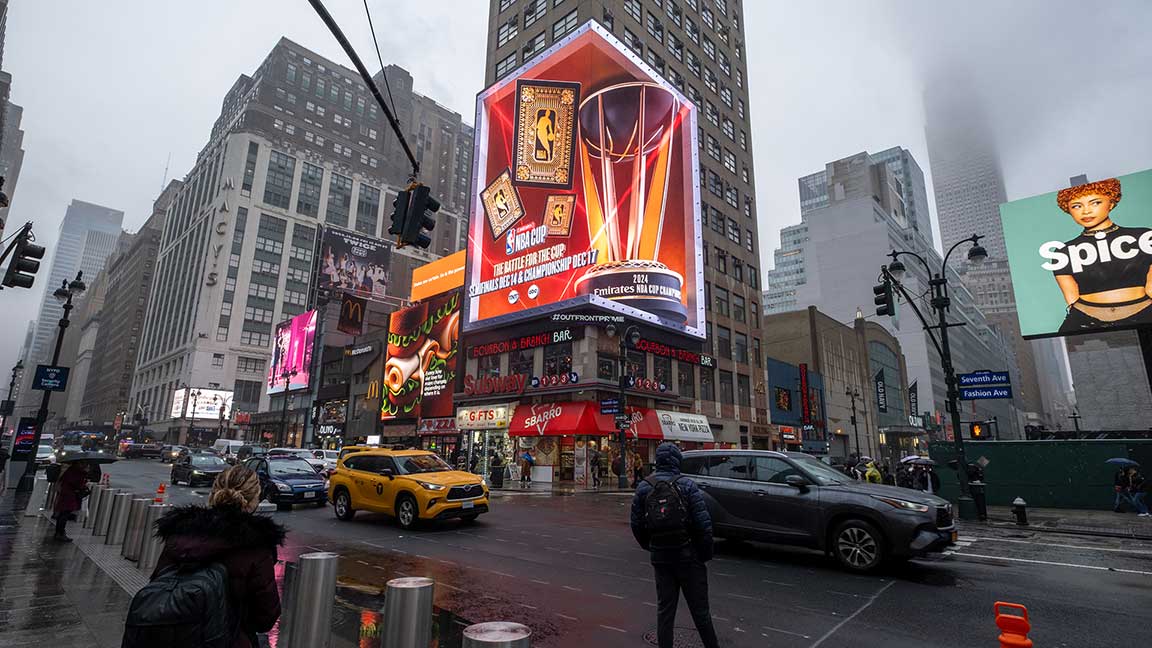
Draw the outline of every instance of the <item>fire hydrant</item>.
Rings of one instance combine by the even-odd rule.
[[[1016,497],[1012,504],[1012,512],[1016,519],[1016,524],[1022,526],[1028,526],[1027,516],[1026,503],[1021,497]]]

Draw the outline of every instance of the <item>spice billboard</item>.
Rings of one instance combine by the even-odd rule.
[[[489,328],[541,314],[589,306],[626,315],[702,339],[705,335],[695,106],[603,28],[591,21],[477,97],[475,196],[469,225],[465,329]]]
[[[456,379],[456,370],[460,347],[459,333],[461,293],[454,290],[391,314],[390,318],[383,381],[384,386],[381,410],[381,420],[444,417],[454,416],[452,397]]]
[[[1022,335],[1027,338],[1071,335],[1152,326],[1152,211],[1152,169],[1136,173],[1084,184],[1000,205],[1001,217]]]

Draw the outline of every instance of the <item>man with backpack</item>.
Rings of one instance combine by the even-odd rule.
[[[681,475],[680,468],[682,453],[677,445],[665,441],[655,451],[655,471],[638,484],[631,507],[631,529],[639,545],[651,554],[657,592],[657,633],[659,648],[672,648],[679,595],[682,590],[696,627],[705,648],[720,648],[710,612],[706,563],[713,557],[712,523],[702,493],[692,480]]]

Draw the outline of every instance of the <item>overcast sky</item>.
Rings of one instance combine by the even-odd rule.
[[[940,69],[960,69],[979,82],[973,98],[987,109],[999,141],[1009,200],[1053,190],[1079,172],[1095,179],[1152,168],[1152,1],[1124,0],[1090,3],[1063,0],[922,2],[917,0],[745,0],[752,124],[763,267],[769,267],[780,227],[800,221],[796,178],[823,168],[825,163],[863,150],[877,151],[896,145],[908,147],[930,177],[923,130],[923,86]],[[143,0],[11,0],[2,68],[13,75],[12,100],[24,107],[25,160],[7,231],[30,219],[51,257],[59,223],[71,198],[125,210],[125,227],[133,231],[145,220],[165,178],[165,163],[171,159],[168,177],[183,177],[207,138],[225,92],[240,73],[251,73],[282,35],[341,63],[346,58],[305,0],[201,0],[194,2]],[[488,0],[370,0],[385,61],[410,69],[417,90],[472,119],[475,95],[483,86]],[[0,375],[14,364],[28,319],[35,317],[47,273],[45,267],[33,291],[5,290],[0,294]],[[361,0],[326,1],[365,61],[375,59]]]

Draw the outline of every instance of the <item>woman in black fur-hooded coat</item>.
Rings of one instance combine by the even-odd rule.
[[[157,521],[157,534],[165,543],[152,578],[169,566],[187,563],[219,563],[225,566],[229,576],[230,600],[239,619],[237,635],[230,644],[231,648],[254,648],[258,647],[256,633],[269,632],[282,612],[274,573],[278,547],[284,543],[285,529],[270,518],[253,514],[260,502],[260,484],[255,473],[244,466],[233,466],[221,473],[214,483],[207,507],[187,506],[175,508]]]

